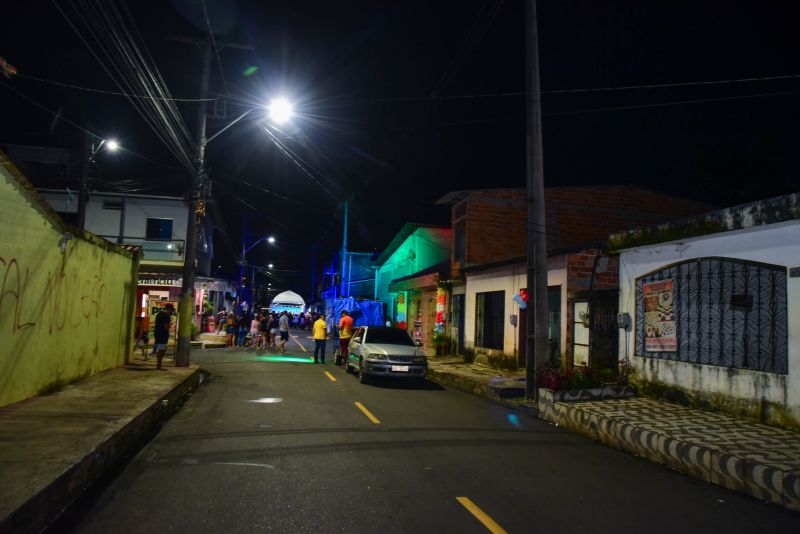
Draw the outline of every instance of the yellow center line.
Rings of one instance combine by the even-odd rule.
[[[336,380],[336,379],[330,372],[326,371],[324,373],[331,381],[335,382]]]
[[[492,534],[507,534],[507,532],[473,502],[468,497],[456,497],[456,500],[462,505],[487,528]]]
[[[355,402],[355,404],[371,421],[375,424],[381,424],[380,420],[377,419],[363,404],[359,402]]]

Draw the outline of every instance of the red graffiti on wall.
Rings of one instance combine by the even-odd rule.
[[[6,327],[6,323],[10,324],[13,333],[39,325],[49,333],[62,330],[66,326],[79,329],[82,324],[97,318],[105,312],[106,286],[101,275],[92,275],[87,278],[82,278],[76,268],[67,273],[64,262],[53,272],[48,272],[44,291],[34,295],[28,294],[27,287],[30,277],[30,269],[21,267],[16,258],[7,259],[0,257],[0,273],[2,273],[2,286],[0,286],[0,330]]]

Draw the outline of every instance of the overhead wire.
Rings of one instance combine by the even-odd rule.
[[[226,95],[228,92],[228,85],[225,77],[220,55],[216,42],[205,0],[201,0],[201,4],[207,27],[213,50],[214,50],[219,72]]]
[[[189,170],[194,170],[193,143],[186,126],[159,72],[149,65],[154,62],[146,47],[135,23],[124,5],[120,9],[114,0],[108,2],[85,0],[77,0],[78,9],[74,9],[72,18],[55,0],[51,0],[53,4],[102,67],[124,94],[129,95],[145,94],[149,99],[140,99],[127,96],[128,100],[170,152]],[[93,42],[94,46],[78,27],[73,18],[84,26]]]
[[[706,103],[737,100],[759,98],[773,96],[796,94],[800,93],[800,89],[799,90],[787,91],[723,97],[666,102],[647,104],[609,107],[559,112],[545,113],[544,116],[557,116],[574,115],[608,111],[613,111],[662,107],[692,104]]]
[[[256,190],[273,196],[280,199],[317,212],[323,214],[327,214],[326,211],[319,208],[275,192],[265,188],[265,187],[256,185],[236,177],[228,177],[231,179]]]
[[[104,137],[67,118],[62,113],[54,111],[25,94],[19,91],[6,82],[0,81],[0,85],[5,87],[16,94],[59,120],[64,122],[73,127],[96,139],[102,139]],[[165,164],[136,152],[125,146],[120,146],[119,149],[136,157],[166,168],[176,170],[176,168]]]
[[[36,81],[42,83],[83,91],[114,96],[120,96],[129,98],[150,99],[155,98],[151,96],[131,94],[123,92],[92,88],[62,82],[19,73],[13,77]],[[173,97],[168,100],[176,102],[207,102],[217,100],[214,98],[181,98]],[[159,97],[154,97],[157,98],[164,99]]]
[[[339,200],[337,196],[321,182],[319,178],[312,173],[309,169],[310,165],[305,162],[274,134],[270,130],[266,124],[259,124],[260,128],[269,136],[275,146],[299,169],[305,174],[317,185],[325,192],[331,196],[335,200]]]
[[[601,92],[624,91],[644,89],[652,89],[673,88],[697,86],[730,85],[741,83],[747,83],[767,81],[775,81],[795,79],[800,79],[800,74],[793,74],[789,75],[782,75],[705,81],[683,82],[670,82],[666,83],[584,88],[544,90],[540,94],[567,94]],[[386,97],[358,99],[364,101],[388,102],[395,101],[436,101],[461,100],[485,98],[525,96],[525,91],[513,91],[511,92],[500,92],[452,95],[445,96],[439,95],[412,97]]]

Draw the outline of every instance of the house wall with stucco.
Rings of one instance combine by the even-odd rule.
[[[66,226],[6,157],[0,152],[0,407],[53,389],[67,383],[124,364],[130,355],[138,256],[96,236]]]

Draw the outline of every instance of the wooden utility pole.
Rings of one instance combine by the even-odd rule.
[[[536,0],[526,0],[526,50],[527,54],[526,91],[527,124],[526,130],[527,168],[526,184],[527,188],[527,223],[526,227],[527,247],[527,283],[529,299],[526,317],[526,398],[537,401],[537,391],[536,382],[537,372],[546,360],[548,339],[547,265],[545,204],[543,178],[543,160],[540,93]]]

